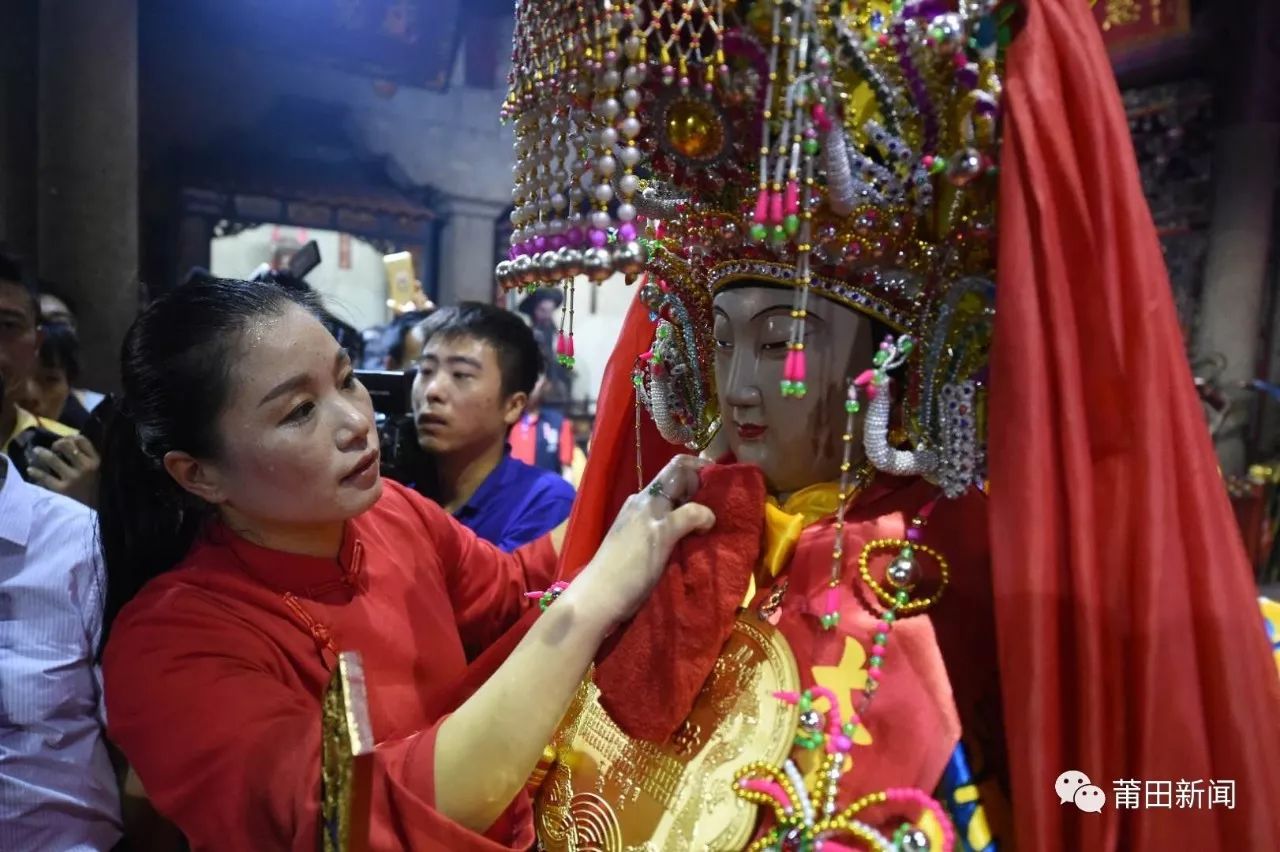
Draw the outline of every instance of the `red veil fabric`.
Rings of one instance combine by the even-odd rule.
[[[1001,167],[996,329],[991,359],[990,420],[991,527],[997,632],[1017,845],[1022,850],[1280,849],[1280,689],[1257,616],[1256,593],[1189,374],[1164,262],[1138,178],[1127,123],[1097,26],[1084,0],[1027,1],[1025,26],[1009,49],[1005,83],[1005,120]],[[1165,810],[1117,809],[1113,783],[1127,781],[1234,780],[1235,809]],[[1108,793],[1108,806],[1097,815],[1059,804],[1053,781],[1065,770],[1081,770]]]
[[[638,357],[650,349],[656,331],[647,308],[634,297],[602,379],[588,461],[571,515],[561,556],[561,577],[574,577],[592,557],[626,499],[651,481],[668,461],[682,451],[664,439],[642,406],[639,439],[642,468],[640,477],[636,472],[636,446],[635,395],[632,376]]]

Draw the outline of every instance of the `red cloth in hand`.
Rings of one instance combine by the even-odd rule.
[[[657,742],[667,741],[686,719],[721,650],[731,633],[737,610],[747,592],[750,578],[758,561],[764,525],[765,484],[760,470],[752,466],[737,464],[708,467],[701,472],[702,485],[694,500],[711,508],[718,518],[714,529],[704,534],[689,536],[677,544],[667,570],[638,614],[601,650],[595,674],[600,703],[621,729],[631,737]]]

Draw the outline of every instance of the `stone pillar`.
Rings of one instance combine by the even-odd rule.
[[[82,340],[83,384],[94,389],[111,390],[118,386],[120,343],[138,308],[139,216],[138,0],[87,2],[80,0],[43,0],[39,3],[38,236],[41,275],[62,287],[77,303]]]
[[[1224,473],[1241,474],[1248,460],[1251,414],[1255,398],[1252,392],[1238,390],[1240,384],[1259,376],[1259,346],[1262,320],[1266,312],[1266,281],[1280,143],[1280,124],[1247,124],[1219,130],[1215,158],[1213,213],[1195,350],[1199,356],[1222,355],[1227,365],[1218,380],[1235,404],[1218,433],[1218,450]]]
[[[1225,355],[1226,367],[1220,379],[1235,404],[1218,435],[1218,450],[1224,473],[1231,475],[1242,473],[1251,453],[1249,423],[1257,401],[1251,392],[1238,390],[1239,383],[1256,378],[1265,367],[1259,345],[1266,307],[1267,270],[1280,161],[1280,99],[1273,82],[1280,69],[1280,58],[1266,41],[1280,23],[1280,6],[1268,1],[1251,0],[1247,3],[1215,6],[1219,43],[1237,45],[1237,49],[1218,54],[1217,112],[1220,118],[1214,164],[1214,201],[1195,349],[1197,356]],[[1236,8],[1237,4],[1250,7],[1253,13]]]
[[[36,107],[37,62],[36,35],[38,23],[37,0],[0,0],[0,85],[0,245],[22,256],[25,262],[32,263],[36,260],[36,168],[37,146]]]
[[[442,306],[454,305],[462,301],[494,302],[496,283],[494,271],[496,253],[495,242],[495,229],[497,221],[506,208],[489,201],[451,197],[438,207],[445,219],[441,235],[438,263],[438,304]]]

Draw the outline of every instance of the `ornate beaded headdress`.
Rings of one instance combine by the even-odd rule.
[[[806,0],[542,0],[517,3],[514,65],[505,115],[515,123],[517,157],[512,246],[497,275],[509,287],[649,271],[641,296],[659,323],[656,345],[637,371],[637,390],[667,439],[694,447],[706,446],[717,427],[711,345],[711,298],[735,282],[762,281],[795,288],[794,320],[782,391],[799,397],[805,394],[804,323],[813,292],[867,314],[903,335],[879,354],[877,365],[902,367],[904,450],[888,439],[873,463],[891,472],[927,475],[954,496],[983,479],[983,381],[993,302],[995,166],[1000,95],[999,56],[1008,13],[994,0],[935,0],[820,3]],[[889,393],[872,394],[868,420],[889,425]],[[887,389],[884,369],[871,382]]]

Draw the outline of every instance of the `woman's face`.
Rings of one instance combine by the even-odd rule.
[[[41,364],[36,367],[30,383],[32,412],[40,417],[55,420],[61,417],[63,410],[71,391],[66,371],[63,367],[51,367]]]
[[[807,396],[799,399],[781,395],[781,384],[791,331],[793,290],[757,285],[744,285],[721,291],[714,300],[717,392],[721,414],[730,449],[738,460],[761,467],[772,494],[789,494],[809,485],[838,479],[843,455],[848,380],[870,366],[874,348],[870,321],[857,312],[820,298],[810,300],[805,339]],[[855,459],[861,456],[860,442],[855,445]]]
[[[381,492],[378,443],[370,395],[355,378],[348,356],[324,327],[305,310],[291,304],[281,315],[258,320],[245,331],[233,355],[230,396],[217,424],[223,448],[217,460],[200,460],[201,475],[210,489],[200,495],[217,504],[231,523],[252,530],[329,525],[356,516],[374,504]]]

